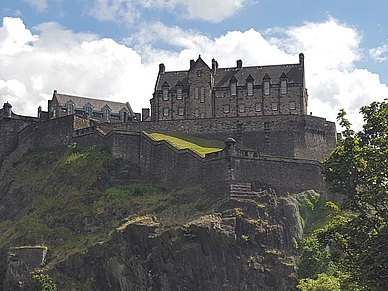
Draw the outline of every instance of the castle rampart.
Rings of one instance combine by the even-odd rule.
[[[279,156],[309,159],[320,161],[327,157],[334,148],[336,141],[335,137],[336,135],[335,123],[327,121],[326,119],[313,116],[282,115],[284,116],[269,116],[226,118],[202,119],[175,120],[152,122],[146,122],[126,124],[101,124],[101,128],[106,132],[116,129],[135,131],[158,132],[178,132],[210,139],[226,140],[230,135],[240,144],[264,154]]]

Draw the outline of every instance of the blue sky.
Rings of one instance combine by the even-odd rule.
[[[213,57],[217,59],[221,67],[233,67],[236,60],[241,58],[245,65],[263,65],[298,62],[299,51],[305,54],[307,86],[309,90],[309,111],[333,121],[339,109],[345,108],[356,127],[362,123],[357,108],[376,100],[380,101],[388,96],[388,19],[386,15],[388,3],[382,0],[368,1],[343,0],[339,1],[282,0],[76,0],[1,0],[0,9],[0,102],[10,101],[16,113],[34,114],[40,104],[44,109],[55,88],[60,92],[130,102],[136,111],[148,106],[156,79],[158,63],[164,62],[167,70],[188,69],[189,60],[201,55],[208,64]]]

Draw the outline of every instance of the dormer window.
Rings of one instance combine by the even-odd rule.
[[[87,103],[84,108],[85,108],[85,114],[88,115],[86,116],[90,118],[92,116],[93,108],[91,104],[89,103]]]
[[[69,101],[66,105],[67,115],[71,115],[75,113],[74,103],[71,101]]]
[[[168,88],[163,88],[163,99],[164,101],[168,101],[168,92],[169,92]]]
[[[263,76],[264,88],[264,95],[270,95],[270,85],[271,79],[269,75],[267,74],[265,74],[264,78]]]
[[[109,122],[110,118],[110,109],[107,107],[106,106],[103,110],[103,118],[104,122]]]
[[[177,100],[181,100],[182,98],[182,88],[177,88]]]
[[[281,80],[281,94],[287,94],[287,80]]]
[[[264,95],[270,95],[270,81],[265,81],[264,84]]]
[[[283,72],[281,76],[280,77],[280,90],[282,95],[287,94],[287,75]]]
[[[127,111],[123,109],[123,110],[120,111],[120,118],[121,122],[127,122],[128,120],[128,113]]]
[[[166,82],[164,82],[162,86],[162,95],[163,101],[168,101],[169,99],[169,89],[170,87],[168,83]]]
[[[230,80],[230,91],[232,96],[236,95],[237,93],[237,79],[233,76]]]
[[[247,88],[247,95],[249,96],[253,96],[253,84],[254,80],[250,74],[246,80]]]
[[[176,95],[177,100],[181,100],[183,99],[182,94],[183,85],[181,81],[178,81],[176,85],[175,84],[177,95]]]
[[[247,92],[248,96],[252,96],[253,94],[253,82],[248,82],[247,85]]]

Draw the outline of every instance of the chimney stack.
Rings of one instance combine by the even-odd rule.
[[[242,67],[242,60],[240,59],[236,61],[237,67],[237,69],[241,69]]]
[[[190,61],[190,69],[192,69],[193,68],[195,64],[195,60],[193,59],[191,60]]]
[[[3,104],[3,117],[7,118],[11,118],[12,116],[12,112],[11,110],[12,106],[7,100],[7,102]]]
[[[160,65],[159,63],[159,74],[164,74],[165,72],[165,66],[162,62]]]
[[[301,53],[299,55],[299,63],[300,67],[304,67],[304,55],[305,54]]]
[[[212,71],[214,75],[216,74],[218,67],[218,63],[213,57],[212,62]]]

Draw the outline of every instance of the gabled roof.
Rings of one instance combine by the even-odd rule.
[[[133,111],[129,103],[123,103],[111,101],[106,100],[83,97],[71,95],[59,93],[54,90],[53,100],[55,97],[60,106],[65,106],[67,102],[71,100],[74,104],[76,108],[85,108],[87,104],[90,104],[94,110],[102,110],[106,105],[115,113],[119,112],[124,108],[129,112],[132,117],[134,115]]]
[[[244,67],[237,69],[236,67],[230,68],[217,68],[216,74],[214,77],[214,87],[229,87],[232,77],[236,78],[238,87],[239,86],[245,85],[249,76],[254,79],[254,84],[261,84],[266,75],[270,78],[272,83],[279,83],[282,78],[286,77],[289,84],[295,83],[302,84],[304,77],[304,67],[297,63],[297,64],[270,65],[268,66],[254,66]],[[161,90],[164,83],[166,82],[172,86],[180,82],[182,83],[184,89],[188,89],[188,71],[170,71],[159,75],[155,90]],[[173,86],[172,89],[176,89]]]

